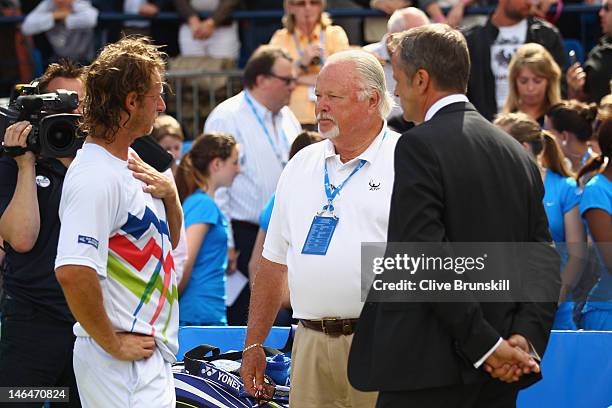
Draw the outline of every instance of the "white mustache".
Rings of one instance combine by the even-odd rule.
[[[319,122],[322,120],[330,120],[335,124],[337,124],[335,120],[332,116],[328,114],[323,112],[319,112],[316,117],[318,123]]]

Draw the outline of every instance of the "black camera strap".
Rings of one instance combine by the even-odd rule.
[[[9,146],[3,145],[2,147],[4,154],[12,158],[23,155],[24,154],[28,151],[28,149],[20,146]]]

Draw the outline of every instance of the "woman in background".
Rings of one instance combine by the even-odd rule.
[[[598,281],[589,294],[587,301],[582,311],[583,315],[582,326],[585,330],[612,330],[612,163],[612,111],[603,111],[600,116],[601,123],[596,133],[601,154],[590,160],[578,174],[578,178],[592,171],[599,171],[585,186],[580,207],[580,212],[588,227],[589,234],[595,244],[600,268],[600,275]]]
[[[573,319],[573,311],[572,290],[580,277],[584,266],[583,260],[586,252],[585,241],[585,233],[579,214],[580,194],[576,181],[572,178],[573,174],[567,169],[561,150],[554,136],[548,132],[541,129],[537,122],[525,114],[520,112],[502,114],[497,117],[494,123],[515,138],[536,160],[542,176],[545,190],[543,202],[549,225],[550,232],[557,249],[561,257],[561,279],[562,283],[558,309],[553,328],[565,330],[575,330],[576,326]]]
[[[544,122],[544,116],[551,106],[560,102],[560,84],[561,70],[549,52],[541,45],[534,43],[528,43],[518,48],[511,60],[508,70],[509,93],[503,108],[503,113],[524,112],[543,126]]]
[[[315,96],[314,89],[316,78],[327,57],[334,53],[347,49],[349,45],[347,35],[341,27],[333,25],[331,19],[328,14],[323,12],[326,6],[326,0],[284,0],[285,15],[282,20],[284,28],[276,31],[270,41],[270,45],[275,45],[285,49],[295,61],[298,74],[297,86],[292,93],[289,106],[301,124],[314,129],[316,122],[314,107]]]
[[[182,156],[182,150],[184,139],[184,135],[181,127],[178,121],[173,117],[163,113],[156,118],[151,136],[162,147],[173,156],[174,160],[172,166],[172,173],[176,176],[176,170]]]
[[[565,156],[571,163],[572,170],[577,173],[589,160],[598,155],[593,150],[589,142],[592,136],[593,124],[597,114],[597,108],[596,104],[587,104],[574,100],[564,101],[551,107],[546,115],[545,128],[551,132],[558,140]]]
[[[180,325],[226,325],[225,286],[225,272],[227,264],[228,223],[221,211],[214,201],[215,192],[219,187],[230,186],[240,169],[238,146],[232,136],[222,133],[212,132],[201,135],[194,141],[190,150],[183,158],[177,171],[176,179],[178,192],[183,206],[188,246],[188,256],[185,265],[182,279],[179,284]]]

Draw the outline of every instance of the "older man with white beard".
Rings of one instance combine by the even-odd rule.
[[[387,90],[382,66],[374,56],[364,51],[352,50],[334,54],[328,58],[318,77],[316,85],[316,109],[319,131],[328,139],[303,149],[286,166],[278,183],[275,204],[251,298],[248,329],[241,371],[247,390],[255,396],[269,395],[270,389],[263,383],[266,361],[262,346],[280,306],[283,277],[287,272],[294,317],[300,320],[292,352],[291,389],[290,405],[300,407],[374,407],[377,394],[359,392],[349,384],[347,376],[347,361],[354,330],[363,304],[360,297],[360,242],[384,242],[386,238],[390,201],[394,177],[394,151],[399,135],[388,128],[384,119],[393,105]]]

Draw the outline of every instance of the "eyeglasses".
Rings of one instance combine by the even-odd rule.
[[[269,73],[268,76],[278,79],[284,82],[286,86],[290,86],[292,83],[296,83],[297,82],[297,78],[295,77],[290,77],[280,76],[273,73]]]
[[[606,3],[602,5],[602,9],[607,12],[611,11],[610,10],[610,6],[611,7],[609,3]]]
[[[296,1],[292,1],[291,4],[297,7],[304,7],[308,4],[309,4],[314,7],[317,7],[322,6],[322,0],[312,0],[308,1],[302,0],[298,0]]]

